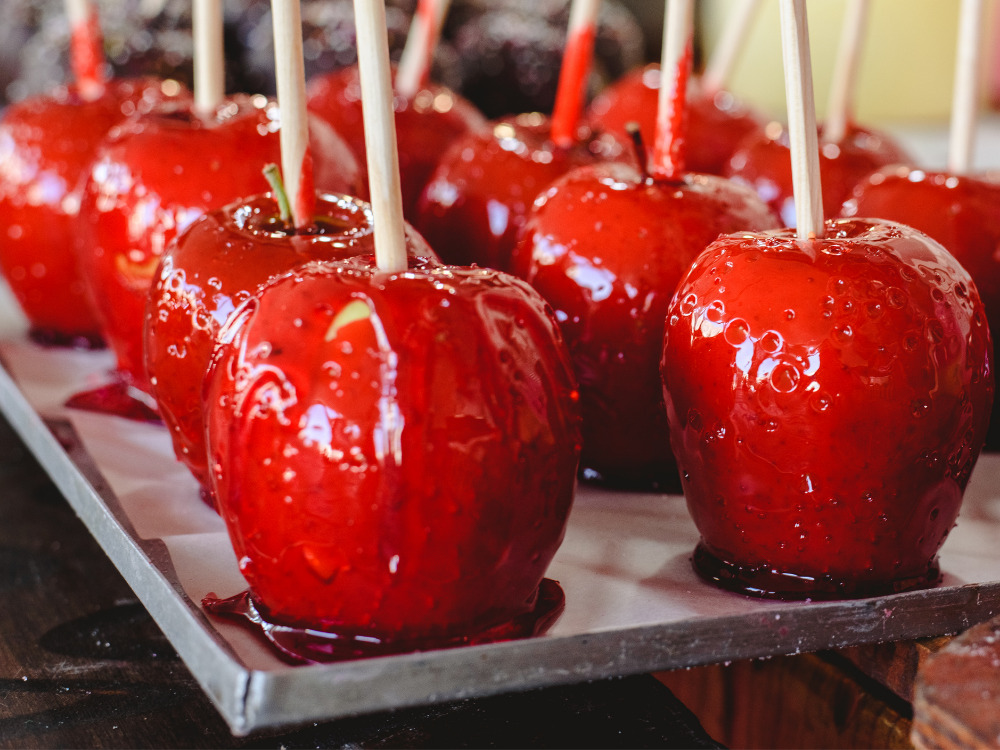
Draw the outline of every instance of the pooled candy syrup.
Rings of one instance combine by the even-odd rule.
[[[479,645],[536,636],[546,631],[562,613],[565,605],[565,592],[555,580],[542,579],[535,602],[531,610],[508,621],[473,634],[448,638],[395,641],[387,641],[367,636],[279,623],[270,619],[266,608],[250,590],[222,599],[210,592],[202,601],[203,606],[211,615],[235,619],[264,640],[286,661],[308,664],[329,663],[420,651]]]
[[[65,403],[66,407],[120,417],[141,422],[158,423],[162,421],[150,397],[128,383],[119,374],[114,381],[98,388],[74,394]]]
[[[693,564],[696,573],[706,581],[726,590],[749,596],[790,601],[813,600],[823,601],[880,596],[933,587],[941,581],[939,563],[936,557],[929,563],[925,574],[886,581],[860,580],[843,580],[830,577],[814,577],[776,570],[767,565],[747,566],[723,560],[708,550],[703,544],[698,544],[694,551]]]

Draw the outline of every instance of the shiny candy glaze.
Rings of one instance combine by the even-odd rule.
[[[100,141],[113,126],[164,101],[168,96],[187,96],[176,83],[151,78],[111,80],[100,97],[89,101],[81,97],[75,87],[61,88],[47,95],[31,97],[6,108],[0,121],[0,223],[4,227],[0,241],[0,266],[30,326],[30,336],[44,343],[90,347],[102,344],[102,336],[96,315],[92,308],[73,248],[82,183]]]
[[[208,117],[196,116],[188,106],[159,110],[122,125],[100,147],[84,188],[80,216],[78,254],[83,275],[94,298],[101,327],[126,381],[143,392],[149,392],[143,361],[143,325],[146,301],[162,253],[171,241],[203,213],[267,189],[262,170],[267,163],[280,163],[277,105],[261,96],[237,95]],[[312,121],[310,131],[316,186],[334,192],[359,193],[360,173],[351,149],[324,123]]]
[[[339,260],[355,257],[373,263],[374,252],[371,207],[358,199],[329,193],[318,195],[314,233],[294,235],[280,219],[275,201],[269,196],[256,196],[204,214],[164,252],[150,291],[146,311],[144,356],[151,392],[172,439],[176,455],[203,485],[208,485],[207,464],[201,396],[202,386],[218,333],[235,308],[268,279],[310,261]],[[418,265],[435,262],[433,254],[423,241],[410,229],[407,247]]]
[[[677,488],[677,473],[668,442],[659,371],[666,308],[682,275],[701,251],[721,234],[743,229],[760,230],[778,227],[777,217],[749,190],[717,177],[689,175],[679,182],[657,182],[643,178],[637,170],[625,164],[604,164],[576,169],[555,182],[538,200],[514,255],[515,273],[528,281],[554,308],[570,350],[580,387],[584,437],[581,467],[584,477],[618,486],[641,488]]]
[[[487,120],[471,103],[444,86],[430,84],[425,86],[412,98],[405,98],[397,93],[393,99],[400,174],[405,218],[415,220],[417,202],[422,191],[438,161],[454,140],[469,131],[485,126]],[[310,111],[327,121],[350,145],[363,166],[366,160],[360,81],[356,65],[310,79],[308,86],[308,106]]]
[[[856,186],[842,208],[842,216],[879,218],[909,225],[927,234],[942,244],[972,276],[985,306],[992,336],[996,342],[1000,331],[1000,175],[956,175],[897,166],[885,168],[869,175]],[[988,450],[1000,450],[1000,400],[995,400],[986,446]]]
[[[552,181],[575,167],[604,160],[634,158],[619,140],[608,136],[595,137],[589,130],[581,128],[579,141],[569,148],[558,147],[551,141],[549,119],[537,112],[495,121],[491,126],[465,134],[445,153],[420,198],[416,227],[445,262],[460,265],[476,264],[502,270],[510,270],[512,251],[533,201]]]
[[[437,267],[390,276],[345,264],[327,264],[277,277],[243,305],[223,331],[205,387],[212,482],[243,572],[252,590],[277,621],[391,640],[437,639],[476,632],[531,610],[543,573],[561,541],[573,494],[579,443],[577,399],[571,368],[551,311],[524,282],[492,270]]]
[[[824,215],[828,217],[838,216],[842,204],[858,181],[871,172],[888,165],[912,162],[907,153],[886,134],[850,125],[844,139],[836,143],[824,143],[820,132],[819,161]],[[787,131],[777,123],[770,123],[764,133],[750,136],[740,145],[724,171],[725,175],[752,188],[779,213],[785,226],[794,227],[796,219],[794,205],[791,163]]]
[[[992,348],[983,307],[971,278],[942,247],[906,226],[858,220],[828,221],[826,240],[798,241],[791,230],[722,238],[704,252],[681,283],[669,311],[662,366],[671,442],[680,467],[687,503],[702,539],[695,562],[700,572],[724,586],[757,595],[822,598],[872,595],[935,582],[937,552],[956,520],[964,490],[982,446],[993,395]]]
[[[690,172],[722,175],[728,161],[743,139],[754,133],[762,133],[766,120],[723,91],[711,96],[699,93],[696,80],[690,82],[685,106],[687,113],[687,124],[684,138],[686,167]],[[630,122],[638,122],[645,144],[654,144],[660,77],[659,65],[654,64],[633,71],[598,94],[588,109],[588,121],[595,130],[613,132],[623,137],[627,136],[626,127]]]

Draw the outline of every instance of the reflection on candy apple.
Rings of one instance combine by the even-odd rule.
[[[431,640],[476,632],[530,610],[543,575],[561,540],[573,493],[579,441],[575,383],[556,324],[541,298],[520,280],[492,270],[434,266],[392,275],[355,264],[320,264],[273,279],[239,309],[223,331],[205,387],[212,485],[251,590],[276,621],[394,641]]]
[[[476,264],[507,271],[511,269],[511,254],[532,203],[537,195],[558,177],[574,168],[599,161],[631,158],[631,149],[626,149],[621,141],[608,135],[596,136],[585,128],[580,128],[577,140],[569,147],[558,147],[551,139],[549,119],[537,112],[503,119],[487,127],[469,133],[455,142],[442,158],[425,188],[419,203],[416,227],[445,262],[462,265]]]
[[[101,144],[84,189],[80,214],[78,251],[81,267],[95,301],[100,325],[115,355],[121,376],[134,388],[149,393],[143,360],[143,324],[147,296],[162,254],[168,243],[203,213],[244,197],[260,193],[266,183],[261,171],[267,164],[280,161],[278,105],[262,96],[237,96],[228,99],[208,116],[199,115],[189,106],[161,109],[123,124]],[[351,150],[325,123],[310,122],[316,187],[348,194],[360,193],[360,172]]]
[[[842,204],[858,181],[871,172],[884,166],[912,161],[903,149],[887,135],[850,124],[843,139],[835,143],[823,142],[821,127],[819,160],[824,216],[838,216]],[[788,133],[777,123],[771,123],[763,133],[750,136],[741,143],[724,171],[725,175],[754,189],[781,217],[785,226],[794,227],[796,221]]]
[[[554,308],[570,350],[580,387],[584,437],[581,467],[584,477],[615,485],[642,488],[677,488],[677,473],[668,442],[659,366],[666,309],[679,280],[695,257],[718,235],[744,229],[753,231],[779,227],[776,215],[750,190],[718,177],[689,174],[678,180],[654,180],[625,164],[600,164],[576,169],[555,182],[537,199],[514,255],[514,273],[529,281]]]
[[[992,346],[982,303],[971,277],[939,244],[907,226],[863,220],[827,221],[825,239],[797,240],[791,230],[723,237],[708,247],[682,281],[670,307],[661,368],[672,442],[689,508],[702,537],[694,558],[699,573],[723,586],[755,595],[825,598],[883,594],[935,583],[939,575],[936,555],[958,514],[964,490],[982,447],[993,396]]]
[[[446,87],[435,84],[424,85],[413,97],[404,97],[397,93],[393,100],[404,214],[409,221],[415,219],[417,201],[434,168],[452,142],[467,132],[484,126],[486,121],[482,114],[466,100]],[[362,165],[366,163],[366,154],[361,102],[361,88],[357,65],[310,79],[308,90],[308,107],[311,112],[327,121],[352,147]]]
[[[163,254],[147,302],[144,353],[150,387],[160,415],[171,434],[175,453],[205,488],[209,485],[201,397],[202,386],[219,330],[235,308],[267,280],[310,261],[331,261],[358,257],[370,263],[374,256],[373,220],[370,205],[356,198],[332,194],[319,194],[311,232],[295,234],[281,218],[276,201],[269,194],[242,200],[203,215],[172,243]],[[436,262],[433,253],[415,232],[409,233],[406,244],[416,266]]]
[[[996,341],[1000,331],[1000,258],[997,253],[1000,243],[1000,175],[956,175],[939,172],[930,172],[899,166],[883,168],[860,181],[842,208],[842,216],[879,218],[909,225],[927,234],[942,244],[972,276],[985,306],[992,337]],[[991,450],[1000,449],[1000,400],[996,400],[985,447]]]
[[[48,94],[30,97],[7,107],[0,121],[0,223],[4,228],[0,245],[0,265],[18,302],[29,321],[31,336],[40,342],[64,345],[99,346],[103,340],[96,315],[92,309],[73,249],[82,180],[90,166],[99,143],[111,128],[130,116],[152,108],[170,96],[186,95],[176,82],[145,78],[108,81],[101,95],[93,99],[84,98],[75,86],[60,88]]]

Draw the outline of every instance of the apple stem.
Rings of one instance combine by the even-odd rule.
[[[577,131],[582,115],[593,58],[593,54],[600,0],[573,0],[568,25],[566,42],[551,121],[551,132],[554,143],[561,148],[571,147],[577,140]]]
[[[195,107],[200,114],[211,114],[225,98],[225,85],[224,78],[225,62],[223,44],[223,19],[222,0],[194,0],[192,11],[192,28],[194,40],[194,49],[193,60]]]
[[[279,209],[279,216],[282,222],[288,222],[291,218],[291,209],[286,190],[281,175],[279,167],[273,163],[268,163],[262,170],[265,177],[270,187]]]
[[[961,4],[950,130],[948,161],[948,171],[955,174],[966,174],[972,166],[981,77],[981,65],[983,50],[984,5],[982,0],[963,0]]]
[[[752,23],[757,15],[761,4],[761,0],[740,0],[735,7],[707,64],[701,79],[702,92],[709,97],[713,97],[725,88],[745,43]]]
[[[845,138],[852,117],[854,97],[862,49],[862,43],[866,32],[869,13],[869,0],[851,0],[847,4],[834,66],[834,73],[827,105],[827,113],[824,126],[823,141],[829,143],[839,143]]]
[[[635,121],[631,121],[625,124],[625,130],[631,139],[644,182],[652,179],[649,171],[648,154],[641,132],[640,124]]]
[[[103,38],[97,11],[91,0],[66,0],[66,10],[70,28],[70,64],[77,88],[85,99],[92,100],[97,98],[103,93],[106,83],[105,67],[106,63],[103,47]]]
[[[373,214],[376,263],[379,270],[389,273],[397,273],[405,270],[408,266],[394,109],[384,0],[354,0],[359,72],[361,87],[363,119],[370,193]]]
[[[693,52],[693,0],[666,0],[663,42],[660,70],[661,74],[651,172],[656,180],[679,180],[685,169],[686,91],[691,69]]]
[[[434,54],[444,20],[450,4],[450,0],[419,0],[416,11],[413,17],[396,75],[395,84],[397,93],[407,99],[412,99],[429,81]]]
[[[281,116],[280,139],[282,172],[291,202],[292,221],[298,231],[308,230],[312,225],[316,199],[311,166],[312,162],[308,139],[308,117],[306,109],[305,77],[302,47],[302,34],[301,13],[299,0],[271,0],[274,41],[277,97]]]
[[[823,238],[824,234],[824,222],[820,176],[818,143],[807,18],[805,0],[780,0],[781,36],[795,208],[797,236],[801,239]]]

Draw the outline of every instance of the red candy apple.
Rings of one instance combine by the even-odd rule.
[[[995,341],[1000,333],[1000,259],[997,255],[1000,241],[1000,176],[994,176],[930,172],[902,167],[887,167],[868,176],[857,185],[841,209],[844,217],[874,217],[906,224],[927,234],[942,244],[972,276],[985,306],[992,336]],[[1000,449],[1000,399],[994,406],[987,443],[989,449]]]
[[[654,179],[625,164],[605,164],[579,168],[553,183],[536,201],[514,255],[514,272],[527,280],[554,307],[569,348],[580,386],[583,427],[581,469],[585,478],[636,488],[676,488],[678,473],[669,448],[659,369],[666,308],[683,273],[707,244],[723,233],[777,228],[777,218],[752,191],[716,176],[686,174],[676,179]]]
[[[581,126],[576,142],[567,147],[558,145],[551,139],[550,119],[538,112],[502,119],[485,128],[470,132],[456,141],[444,155],[425,188],[419,204],[416,227],[446,263],[473,264],[507,270],[511,267],[511,254],[532,203],[538,194],[557,178],[574,168],[595,162],[629,158],[630,153],[619,139],[606,134],[597,136]]]
[[[701,575],[736,591],[763,596],[827,598],[884,594],[933,583],[939,578],[937,553],[957,517],[963,493],[983,444],[993,396],[992,346],[983,306],[971,277],[942,246],[908,226],[864,220],[826,221],[824,239],[798,240],[791,230],[723,237],[708,247],[683,279],[669,308],[661,369],[672,442],[689,508],[702,537],[694,561]]]
[[[819,156],[824,215],[835,216],[855,184],[864,176],[883,166],[911,161],[903,149],[886,134],[848,124],[843,138],[834,143],[823,141],[821,128]],[[770,123],[765,132],[747,137],[732,156],[724,174],[734,180],[752,187],[781,217],[786,226],[795,227],[795,215],[791,161],[787,131],[777,123]]]
[[[245,199],[201,216],[165,250],[154,278],[147,305],[144,348],[147,376],[161,417],[170,432],[175,452],[203,486],[209,485],[201,396],[202,386],[219,330],[235,308],[268,279],[311,261],[343,260],[357,256],[371,261],[374,254],[371,207],[357,198],[323,193],[318,196],[312,232],[296,234],[281,217],[277,203],[270,195]],[[407,237],[408,250],[417,266],[435,262],[432,252],[415,232]]]
[[[84,97],[76,86],[62,87],[46,95],[34,96],[6,107],[0,120],[0,223],[4,228],[0,241],[0,265],[18,302],[30,323],[30,335],[41,342],[61,345],[96,346],[102,343],[100,326],[88,298],[73,248],[82,185],[99,143],[111,128],[133,114],[151,109],[166,98],[182,94],[176,83],[147,78],[110,81],[96,97]]]
[[[161,110],[132,120],[115,131],[99,149],[84,190],[81,211],[79,252],[84,273],[95,300],[100,322],[124,380],[134,389],[149,393],[143,361],[143,322],[147,297],[160,257],[168,244],[200,215],[240,198],[259,193],[264,184],[263,166],[280,160],[278,105],[262,96],[235,95],[208,114],[201,115],[188,106]],[[361,174],[350,148],[325,124],[314,120],[310,125],[316,186],[333,192],[358,194]]]
[[[412,97],[396,96],[393,100],[400,173],[402,185],[405,216],[410,220],[415,219],[417,201],[434,168],[451,143],[466,132],[485,126],[486,120],[473,105],[444,86],[427,83]],[[345,138],[363,164],[366,160],[361,101],[361,90],[357,66],[311,78],[308,89],[308,106],[311,112],[327,121]]]
[[[696,90],[690,92],[686,102],[688,120],[686,132],[687,148],[686,164],[692,172],[719,175],[724,174],[727,163],[742,141],[752,134],[762,133],[767,120],[733,97],[729,92],[702,93]],[[623,135],[631,122],[639,123],[644,140],[653,143],[660,83],[660,68],[656,63],[630,73],[598,94],[588,109],[588,120],[593,128]]]
[[[400,643],[427,644],[491,627],[532,609],[544,571],[561,541],[573,493],[579,439],[574,378],[554,320],[541,298],[520,280],[492,270],[433,267],[392,274],[359,265],[327,263],[289,273],[266,284],[238,310],[222,333],[205,387],[212,483],[249,587],[273,621]]]

